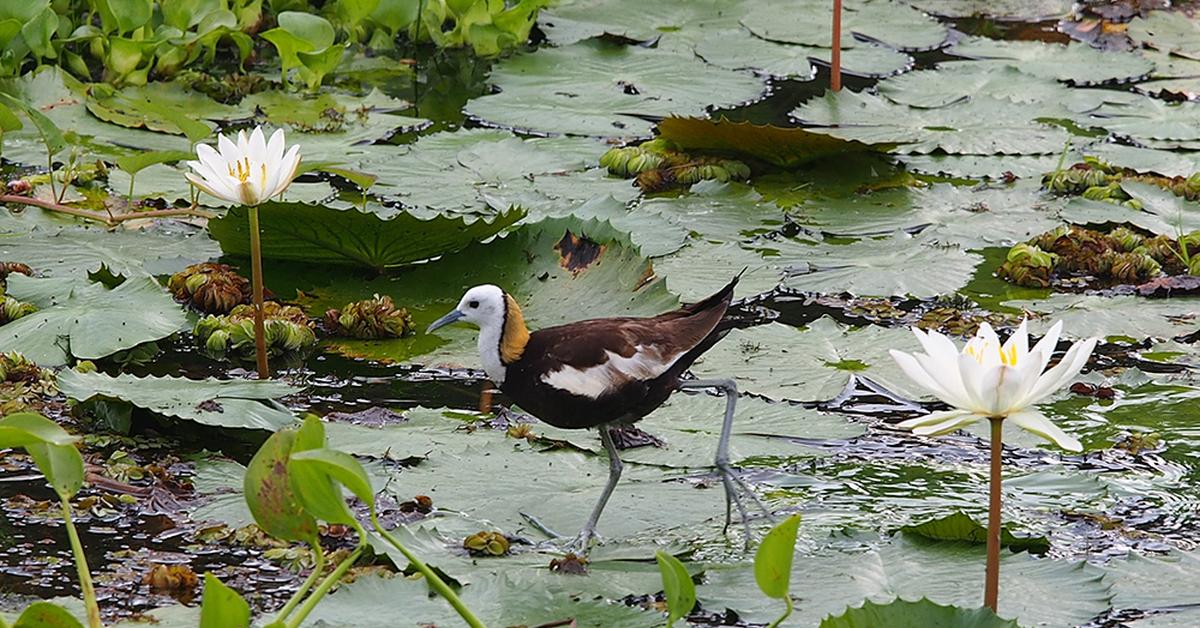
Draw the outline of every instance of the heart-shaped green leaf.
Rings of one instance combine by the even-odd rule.
[[[204,591],[201,609],[199,628],[245,628],[249,626],[250,620],[250,611],[248,603],[238,592],[225,585],[217,578],[210,573],[205,573],[204,580]]]
[[[287,429],[274,433],[262,446],[247,466],[243,486],[247,504],[259,527],[269,535],[285,540],[316,542],[317,522],[303,507],[290,482],[288,462],[297,438],[296,430]]]
[[[795,514],[776,526],[765,536],[756,552],[754,564],[756,581],[761,591],[769,597],[776,599],[787,598],[790,581],[790,576],[794,553],[794,547],[800,521],[800,514]]]
[[[673,556],[660,550],[656,552],[656,559],[660,569],[668,610],[668,626],[672,626],[674,622],[686,616],[694,608],[696,601],[695,586],[683,563]]]

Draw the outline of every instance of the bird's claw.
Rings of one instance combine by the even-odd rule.
[[[602,543],[604,539],[592,529],[585,528],[573,537],[569,538],[555,531],[545,524],[537,516],[524,512],[519,513],[530,525],[549,538],[546,544],[565,554],[574,554],[585,557],[593,544]]]
[[[740,476],[737,470],[732,467],[727,461],[717,461],[716,465],[719,476],[725,489],[726,505],[726,519],[724,529],[726,534],[732,522],[732,507],[736,507],[744,529],[746,549],[748,550],[753,537],[750,525],[750,518],[743,495],[748,496],[765,518],[774,523],[776,517],[766,506]]]

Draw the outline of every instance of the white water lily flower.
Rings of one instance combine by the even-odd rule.
[[[186,162],[196,172],[185,174],[189,181],[195,186],[213,196],[234,203],[250,206],[256,206],[286,190],[297,174],[300,161],[299,146],[292,146],[286,153],[283,129],[276,130],[267,142],[261,127],[256,127],[247,139],[245,131],[238,131],[236,144],[224,135],[218,137],[219,151],[208,145],[202,144],[197,146],[198,161]]]
[[[941,435],[984,419],[1003,418],[1068,450],[1082,451],[1081,443],[1031,407],[1071,381],[1086,363],[1099,339],[1092,338],[1075,343],[1055,367],[1045,370],[1060,336],[1062,322],[1057,322],[1033,349],[1029,349],[1025,321],[1002,346],[993,329],[985,322],[960,352],[949,338],[935,331],[926,332],[912,329],[926,352],[913,354],[892,350],[891,354],[903,371],[915,382],[956,409],[933,413],[898,424],[920,435]]]

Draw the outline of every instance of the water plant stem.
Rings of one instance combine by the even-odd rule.
[[[62,516],[67,532],[80,583],[81,593],[85,606],[89,628],[102,628],[101,618],[89,569],[80,539],[72,520],[70,503],[67,497],[60,496],[62,511]]]
[[[831,91],[838,92],[841,88],[841,24],[842,0],[833,0],[831,56]]]
[[[283,621],[295,608],[317,581],[324,569],[325,563],[325,556],[323,550],[318,541],[315,539],[309,542],[309,543],[316,555],[315,563],[311,572],[281,610],[277,614],[274,621],[277,623]]]
[[[151,218],[178,217],[185,216],[207,218],[211,218],[215,215],[202,210],[187,208],[154,210],[113,215],[68,206],[58,203],[37,198],[17,195],[0,194],[0,204],[10,203],[34,206],[44,209],[100,222],[110,227],[128,220]]]
[[[794,608],[790,595],[785,595],[783,598],[786,604],[786,608],[784,614],[769,624],[768,628],[776,628],[782,624],[787,619],[788,619],[793,612]]]
[[[287,623],[288,628],[295,628],[301,625],[307,616],[335,583],[340,580],[361,555],[366,546],[365,542],[360,544],[356,550],[340,563],[335,570],[328,575],[305,601],[292,620]]]
[[[371,512],[371,522],[376,531],[389,543],[399,551],[425,578],[429,586],[449,603],[466,623],[472,628],[484,628],[484,625],[461,600],[450,586],[422,561],[407,549],[380,525],[374,512]]]
[[[1002,429],[1003,417],[990,417],[991,449],[989,494],[989,511],[986,550],[986,560],[984,604],[994,612],[998,612],[999,569],[1001,530],[1001,497]]]
[[[268,379],[270,376],[266,350],[263,307],[264,297],[262,261],[258,211],[256,206],[248,207],[251,253],[252,279],[252,285],[254,308],[254,326],[257,370],[259,379]]]

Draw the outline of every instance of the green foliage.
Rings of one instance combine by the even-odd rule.
[[[755,555],[754,566],[755,579],[760,590],[770,598],[785,600],[786,608],[785,613],[771,624],[772,628],[781,624],[792,613],[793,605],[789,592],[790,579],[796,539],[801,518],[799,514],[795,514],[774,527],[763,539]]]
[[[662,577],[663,587],[668,609],[668,627],[673,626],[675,621],[687,616],[695,606],[696,600],[695,586],[690,575],[680,560],[669,554],[660,550],[656,554],[656,558]]]
[[[907,601],[899,598],[885,604],[879,604],[868,600],[860,607],[851,607],[838,616],[830,615],[821,621],[820,628],[866,628],[885,625],[889,628],[927,628],[937,626],[961,628],[1018,628],[1016,621],[1003,619],[987,608],[966,609],[954,606],[944,606],[923,598],[917,601]]]
[[[62,607],[50,602],[35,602],[24,609],[14,624],[12,628],[82,628],[82,624],[69,612]],[[7,626],[1,619],[0,625]]]
[[[250,624],[250,609],[248,603],[238,592],[227,586],[210,573],[205,573],[204,580],[204,593],[202,601],[199,628],[247,628]]]

